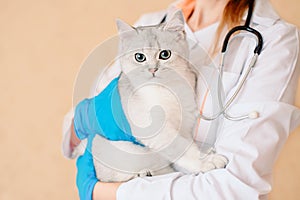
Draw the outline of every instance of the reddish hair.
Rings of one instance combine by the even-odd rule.
[[[229,30],[234,27],[241,24],[242,19],[245,12],[248,8],[249,5],[255,1],[253,0],[229,0],[227,4],[224,9],[222,18],[216,33],[215,41],[213,46],[213,50],[212,52],[214,56],[219,50],[220,46],[220,38],[225,36],[221,35],[225,29]]]

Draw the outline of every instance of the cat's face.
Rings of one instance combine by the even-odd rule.
[[[176,12],[170,20],[166,23],[155,26],[151,26],[134,28],[127,24],[121,21],[117,21],[120,38],[120,44],[119,53],[122,72],[130,77],[136,77],[149,79],[154,78],[159,78],[164,77],[172,71],[182,71],[187,70],[188,45],[185,37],[184,26],[184,21],[181,12]]]

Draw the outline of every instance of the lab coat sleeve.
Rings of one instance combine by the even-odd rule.
[[[244,200],[265,199],[271,188],[271,179],[272,167],[278,154],[280,149],[284,143],[291,129],[290,124],[295,123],[294,119],[299,119],[299,113],[296,108],[288,104],[275,102],[259,102],[235,106],[238,111],[241,107],[244,111],[246,106],[249,108],[260,106],[260,114],[264,116],[256,120],[251,120],[240,122],[225,122],[223,126],[223,130],[220,134],[216,146],[217,152],[221,153],[229,159],[229,163],[225,169],[219,169],[208,172],[204,174],[192,175],[184,175],[180,173],[174,173],[162,176],[147,178],[137,178],[121,185],[118,190],[117,195],[118,200],[129,199],[133,200],[142,199],[149,200],[153,199],[160,200],[205,199],[203,200],[244,199]],[[273,117],[283,115],[285,117]]]
[[[277,157],[290,132],[294,128],[299,124],[299,109],[293,106],[299,73],[299,64],[298,60],[299,54],[299,35],[296,28],[280,21],[271,27],[266,28],[262,32],[265,42],[263,51],[257,62],[256,66],[246,83],[241,93],[229,110],[230,114],[238,116],[252,112],[254,108],[261,116],[257,119],[248,119],[236,122],[224,120],[222,127],[215,145],[217,152],[224,155],[229,159],[229,163],[225,169],[221,169],[213,170],[204,174],[192,175],[184,175],[178,172],[162,176],[142,178],[137,178],[125,183],[121,184],[117,192],[117,200],[124,200],[151,199],[162,200],[200,199],[207,200],[212,199],[216,200],[231,199],[267,199],[267,195],[271,189],[271,180],[272,168]]]

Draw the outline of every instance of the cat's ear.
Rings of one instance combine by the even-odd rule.
[[[182,10],[177,10],[166,23],[164,27],[164,30],[175,31],[184,31],[184,25],[185,23],[183,15],[181,11]]]
[[[129,31],[131,31],[135,30],[134,27],[133,27],[125,22],[119,19],[116,19],[117,29],[118,27],[118,32],[121,33]]]
[[[116,19],[116,22],[118,30],[119,35],[121,39],[124,39],[136,33],[136,29],[130,25],[119,19]]]

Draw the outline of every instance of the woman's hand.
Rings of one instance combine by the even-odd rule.
[[[77,105],[75,109],[73,131],[76,135],[78,139],[82,140],[89,137],[89,135],[96,134],[100,135],[106,139],[116,141],[116,140],[129,141],[133,142],[138,143],[131,133],[131,129],[124,112],[121,102],[120,95],[118,89],[118,78],[116,78],[98,95],[92,98],[83,100]]]
[[[72,150],[79,144],[81,140],[88,138],[88,146],[84,154],[77,159],[77,185],[80,197],[81,200],[100,199],[108,200],[112,199],[116,199],[116,191],[121,183],[103,183],[98,181],[97,179],[93,161],[93,157],[89,149],[93,136],[97,134],[102,136],[109,140],[117,140],[130,141],[137,143],[136,139],[131,134],[130,127],[123,110],[117,86],[118,82],[118,78],[116,78],[98,95],[90,99],[86,99],[82,101],[76,106],[74,118],[71,128],[71,136],[70,145]]]
[[[79,195],[81,200],[92,200],[90,199],[99,200],[115,200],[116,198],[116,193],[118,188],[121,183],[105,183],[99,182],[96,176],[96,174],[93,162],[93,158],[87,147],[83,155],[78,158],[76,163],[77,169],[77,173],[76,182],[79,193]]]
[[[79,195],[81,200],[91,200],[95,184],[99,181],[96,177],[96,174],[93,162],[93,158],[91,154],[87,148],[84,153],[84,154],[79,157],[78,158],[76,164],[77,168],[77,172],[76,183],[78,189]]]

